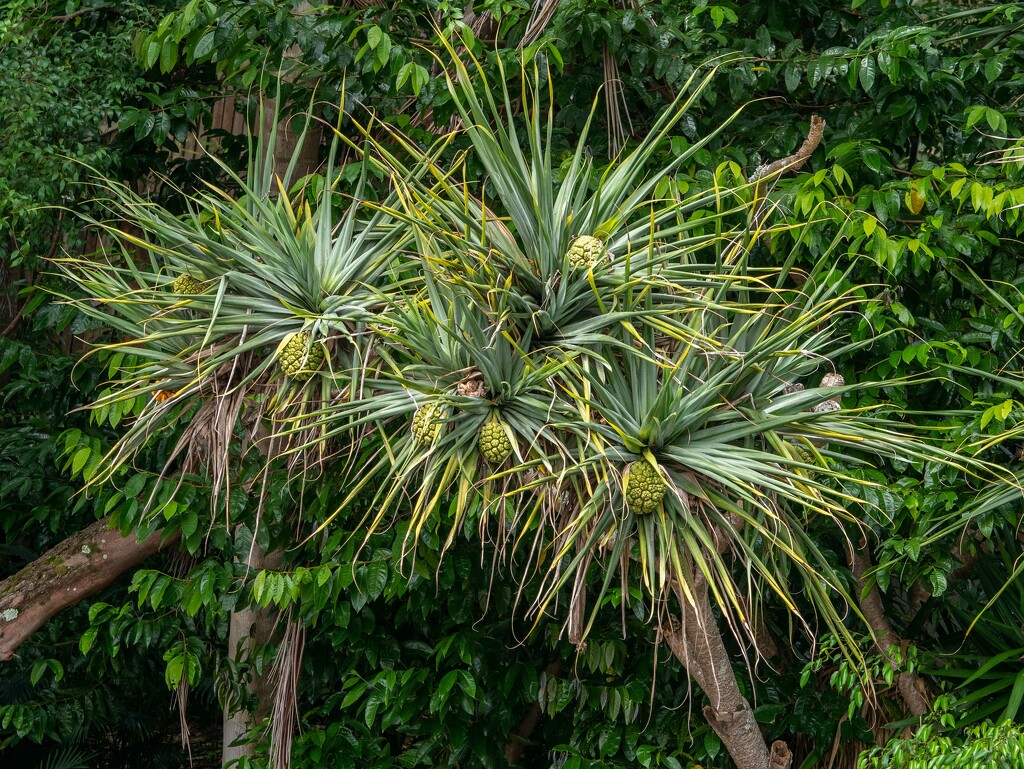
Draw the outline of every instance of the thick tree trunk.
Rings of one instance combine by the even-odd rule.
[[[252,742],[238,742],[269,715],[274,689],[269,666],[261,674],[254,671],[247,688],[250,696],[257,704],[255,711],[251,712],[243,708],[232,711],[225,707],[223,721],[222,754],[222,766],[244,757],[254,759],[256,745]],[[228,652],[232,660],[243,661],[257,648],[270,642],[278,623],[279,612],[271,609],[255,609],[251,607],[232,612],[229,627]],[[283,561],[283,554],[279,551],[267,554],[254,543],[245,564],[253,571],[279,568]]]
[[[710,700],[703,712],[710,725],[720,738],[739,769],[789,769],[792,762],[792,753],[784,742],[776,741],[769,750],[749,704],[740,692],[730,659],[724,645],[721,633],[709,602],[706,585],[702,582],[693,589],[694,601],[692,605],[682,598],[681,622],[671,624],[664,636],[673,654],[684,666]]]
[[[51,617],[111,584],[119,577],[174,540],[164,541],[162,532],[156,532],[141,542],[132,534],[125,536],[109,528],[109,518],[103,518],[55,546],[17,573],[0,583],[0,662],[11,659],[19,646]]]

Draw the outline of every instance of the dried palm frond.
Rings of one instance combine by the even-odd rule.
[[[558,9],[558,0],[534,0],[529,20],[517,47],[521,50],[540,40]]]
[[[269,754],[273,769],[291,769],[291,748],[294,732],[300,723],[297,697],[305,639],[305,627],[288,612],[271,675],[274,684],[273,703],[270,714],[271,733]]]
[[[623,148],[625,141],[633,132],[632,120],[625,105],[625,99],[617,60],[606,42],[603,47],[602,54],[604,73],[604,93],[606,112],[609,156],[616,157]]]
[[[187,677],[183,671],[180,679],[174,689],[174,697],[179,716],[179,726],[181,743],[182,747],[187,753],[190,767],[192,764],[192,755],[190,737],[190,730],[187,719],[187,711],[189,692],[189,685]]]

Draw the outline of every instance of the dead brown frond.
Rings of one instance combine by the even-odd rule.
[[[499,29],[499,25],[490,11],[477,12],[473,8],[471,3],[469,9],[463,16],[463,21],[473,33],[476,39],[491,45],[496,43]]]
[[[487,396],[487,389],[483,375],[479,370],[473,369],[467,373],[463,379],[458,383],[456,388],[458,396],[484,398]]]
[[[569,604],[567,627],[568,640],[576,647],[578,654],[586,650],[585,632],[586,612],[586,583],[592,558],[592,554],[587,554],[575,576],[574,582]]]
[[[342,8],[352,8],[360,10],[367,10],[371,8],[375,8],[386,7],[389,3],[385,0],[339,0],[338,6]]]
[[[270,752],[271,766],[275,769],[291,769],[291,749],[294,733],[299,724],[297,693],[305,641],[305,627],[289,612],[271,675],[274,681],[273,703],[270,717],[271,729]]]
[[[541,38],[551,21],[558,7],[558,0],[535,0],[527,26],[517,47],[520,50],[533,44]]]
[[[183,671],[175,692],[175,698],[179,715],[179,724],[182,748],[187,752],[190,768],[193,762],[190,739],[190,731],[187,720],[187,707],[189,691],[189,687],[186,675]]]
[[[609,156],[614,157],[618,155],[623,148],[626,139],[633,131],[632,121],[625,103],[625,98],[617,60],[606,42],[603,47],[604,89],[607,124],[608,150]]]

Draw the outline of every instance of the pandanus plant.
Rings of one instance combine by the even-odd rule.
[[[282,541],[291,529],[267,533],[264,514],[273,484],[281,486],[282,474],[300,478],[302,488],[313,484],[338,446],[327,441],[328,427],[316,418],[326,404],[361,397],[363,373],[374,354],[371,331],[389,297],[402,289],[400,256],[412,233],[384,211],[365,206],[369,165],[363,163],[351,196],[341,196],[334,141],[322,176],[293,179],[305,134],[300,135],[291,163],[275,169],[276,120],[264,121],[262,113],[256,123],[275,126],[250,142],[248,167],[243,175],[221,164],[223,183],[179,198],[184,214],[173,212],[120,185],[97,182],[109,218],[93,222],[121,248],[87,258],[63,260],[61,268],[79,290],[71,300],[81,311],[110,325],[121,339],[100,348],[110,354],[113,382],[95,406],[102,413],[131,417],[123,434],[89,479],[92,485],[114,480],[150,442],[173,436],[177,440],[163,470],[177,481],[212,485],[212,505],[240,539],[251,538],[245,565],[255,571],[281,563],[256,543]],[[246,604],[243,600],[232,613],[229,655],[251,643]],[[277,768],[286,767],[292,719],[278,718],[271,749]],[[256,517],[239,517],[235,486],[255,486]],[[248,717],[226,703],[225,734],[241,735]],[[274,694],[285,714],[296,707],[294,692],[281,683]],[[282,669],[294,663],[300,644],[281,643],[278,654]],[[262,644],[275,621],[250,635]],[[189,524],[170,514],[168,533]],[[284,638],[300,637],[290,619]],[[238,757],[233,748],[225,748],[225,760]],[[147,506],[155,513],[156,489]]]
[[[451,47],[441,63],[475,165],[438,162],[447,139],[428,151],[398,135],[368,130],[363,165],[390,174],[391,191],[380,204],[353,200],[339,217],[332,192],[333,161],[314,207],[293,205],[265,161],[234,180],[239,198],[214,189],[188,199],[190,212],[180,218],[117,187],[110,188],[113,214],[143,229],[143,238],[108,224],[108,230],[149,259],[126,250],[103,262],[68,261],[66,272],[90,298],[79,306],[113,325],[128,339],[114,346],[136,358],[108,400],[147,398],[147,403],[106,464],[108,476],[162,425],[191,406],[223,410],[227,437],[249,403],[263,427],[295,457],[294,472],[334,456],[351,492],[337,506],[371,497],[368,533],[400,514],[412,517],[411,538],[434,516],[444,516],[451,538],[471,524],[495,547],[536,623],[564,604],[566,635],[581,648],[609,590],[641,587],[643,609],[709,699],[705,714],[741,769],[787,766],[792,754],[782,742],[769,749],[737,684],[722,632],[756,640],[762,596],[770,593],[805,623],[824,622],[857,658],[847,619],[857,606],[810,531],[825,521],[842,536],[856,524],[845,511],[868,483],[849,469],[881,457],[913,463],[936,462],[981,475],[983,464],[938,448],[892,408],[845,408],[848,392],[890,383],[844,383],[833,363],[870,343],[845,337],[846,321],[870,305],[869,291],[847,286],[835,249],[818,264],[797,270],[799,247],[758,267],[748,190],[714,187],[687,198],[655,196],[659,182],[689,160],[711,135],[674,158],[663,153],[664,140],[715,76],[712,68],[695,77],[636,147],[599,172],[586,152],[586,128],[566,168],[555,167],[550,78],[536,57],[524,63],[515,99],[504,71],[499,84],[489,82],[479,61],[464,63]],[[482,179],[469,179],[469,167],[484,169]]]
[[[520,553],[512,574],[538,623],[562,600],[567,637],[580,647],[612,588],[628,603],[631,587],[642,587],[644,610],[708,697],[707,718],[742,769],[787,766],[793,756],[782,741],[769,749],[739,688],[723,640],[723,628],[755,644],[762,598],[769,592],[810,628],[823,621],[855,661],[860,653],[847,625],[858,610],[840,568],[820,549],[811,532],[825,522],[841,537],[861,534],[847,509],[870,485],[856,469],[878,457],[911,463],[938,462],[978,476],[991,474],[981,463],[939,448],[894,408],[844,408],[844,397],[858,388],[881,388],[893,382],[846,383],[834,365],[872,342],[849,339],[843,330],[871,304],[870,289],[849,285],[835,244],[820,262],[798,271],[799,247],[759,267],[753,264],[761,217],[744,205],[752,190],[715,188],[686,199],[656,199],[657,182],[690,158],[657,155],[662,140],[714,75],[696,79],[633,151],[598,173],[585,153],[585,130],[567,168],[554,167],[552,108],[541,105],[547,74],[537,65],[523,68],[520,93],[513,100],[505,73],[495,86],[476,60],[466,65],[451,51],[443,64],[481,180],[469,181],[466,169],[439,168],[413,182],[398,154],[379,144],[376,153],[391,169],[401,207],[391,212],[415,233],[423,286],[395,303],[374,388],[388,397],[382,413],[380,395],[338,408],[339,424],[376,424],[381,438],[374,477],[381,490],[370,527],[378,525],[402,495],[414,496],[412,538],[443,504],[452,533],[472,522],[503,553]],[[487,461],[479,439],[495,413],[509,444],[498,462]],[[415,145],[395,136],[413,163],[422,159]]]
[[[189,424],[174,454],[217,462],[216,482],[224,481],[229,442],[243,413],[250,438],[265,455],[290,455],[292,467],[301,468],[323,461],[322,427],[309,416],[327,402],[358,392],[368,350],[368,328],[386,304],[383,300],[395,282],[394,263],[410,233],[383,213],[370,210],[360,200],[367,179],[364,166],[353,200],[345,201],[336,191],[335,143],[318,187],[299,186],[293,199],[288,193],[305,134],[300,135],[294,159],[285,169],[274,169],[275,130],[250,141],[249,164],[244,176],[221,164],[225,185],[208,185],[193,195],[179,195],[185,214],[176,214],[121,185],[99,182],[110,218],[92,222],[121,247],[100,258],[66,259],[60,266],[82,292],[72,300],[80,310],[109,324],[123,340],[103,347],[115,356],[116,380],[95,408],[117,407],[135,417],[92,481],[101,484],[133,457],[159,430]]]

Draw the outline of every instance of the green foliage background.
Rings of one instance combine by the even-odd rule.
[[[1022,255],[1024,68],[1024,15],[1019,6],[896,2],[613,3],[563,0],[546,28],[555,81],[557,155],[573,146],[613,59],[621,79],[619,110],[629,137],[640,137],[685,80],[712,56],[729,62],[663,152],[679,155],[744,104],[742,115],[660,188],[690,194],[739,179],[799,146],[812,113],[829,123],[825,141],[803,173],[782,180],[769,194],[779,221],[821,217],[802,252],[810,265],[838,235],[851,254],[867,254],[852,280],[876,284],[885,301],[876,312],[850,321],[854,338],[905,328],[838,366],[849,381],[933,372],[929,387],[862,394],[864,406],[884,397],[915,411],[965,408],[958,443],[1017,470],[1021,455],[1015,432],[1024,414],[1017,355],[1024,314]],[[649,633],[637,622],[623,642],[615,610],[579,658],[553,626],[529,637],[474,543],[459,542],[440,564],[432,563],[429,531],[413,572],[398,567],[402,530],[384,532],[357,554],[347,539],[359,512],[289,553],[289,565],[279,573],[249,575],[232,562],[249,548],[244,530],[233,538],[211,517],[207,490],[197,478],[167,517],[183,532],[189,564],[167,557],[48,624],[0,673],[0,746],[4,758],[34,766],[57,743],[105,753],[112,765],[183,765],[182,754],[164,743],[178,718],[166,710],[167,688],[188,681],[194,718],[216,721],[220,700],[241,697],[247,671],[268,664],[274,650],[232,666],[224,658],[227,612],[244,601],[293,609],[309,628],[295,765],[382,766],[503,765],[506,737],[535,703],[544,714],[523,758],[528,766],[725,766],[721,746],[703,720],[686,718],[701,703],[674,662],[652,657]],[[250,109],[282,61],[295,79],[283,95],[298,113],[314,100],[316,115],[334,123],[342,92],[355,120],[374,115],[426,143],[455,109],[426,49],[436,32],[472,22],[456,4],[416,2],[387,7],[276,2],[109,3],[98,0],[50,4],[19,0],[0,10],[0,249],[8,294],[0,352],[0,530],[0,574],[10,574],[68,534],[108,512],[125,528],[136,525],[175,436],[150,448],[121,488],[75,495],[121,419],[74,412],[105,388],[110,360],[76,362],[82,343],[103,334],[71,308],[50,303],[36,287],[53,283],[45,259],[80,252],[87,242],[75,213],[94,212],[84,180],[96,173],[148,188],[162,200],[218,173],[206,158],[182,158],[175,146],[212,121],[214,100],[228,93]],[[898,466],[867,471],[880,484],[874,505],[852,511],[872,528],[878,580],[898,634],[914,644],[918,668],[951,697],[951,716],[938,726],[956,744],[965,725],[1000,719],[1019,722],[1022,602],[1017,572],[1019,500],[970,510],[972,492],[945,474]],[[808,648],[782,622],[771,630],[783,646],[775,666],[746,681],[768,734],[802,742],[807,765],[840,741],[873,743],[871,727],[900,713],[879,667],[881,705],[861,711],[842,662]],[[476,3],[496,20],[471,48],[510,62],[532,16],[525,2]],[[272,492],[263,546],[305,540],[281,525],[298,491],[283,481]],[[613,154],[600,110],[589,148],[600,163]],[[220,153],[233,168],[245,165],[245,143],[223,136]],[[255,525],[256,500],[237,495],[232,520]],[[318,485],[321,520],[344,490]],[[767,263],[790,246],[784,234],[756,255]],[[992,603],[983,620],[966,634],[980,609]],[[844,564],[841,543],[823,541]]]

